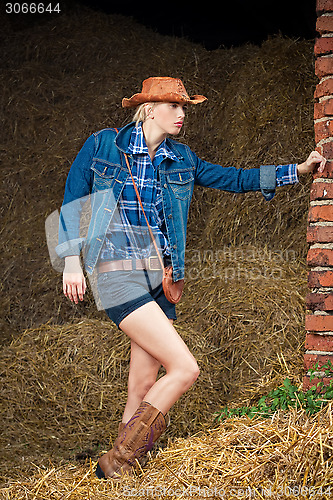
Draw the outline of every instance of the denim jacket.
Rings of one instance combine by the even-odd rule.
[[[58,245],[55,250],[58,256],[62,258],[72,255],[79,255],[83,250],[86,273],[92,274],[98,260],[108,226],[113,215],[129,172],[125,160],[123,152],[127,152],[134,123],[130,123],[117,132],[113,129],[107,128],[94,133],[87,139],[72,165],[67,178],[63,203],[61,209],[59,225]],[[195,184],[203,186],[236,193],[244,193],[250,191],[261,191],[266,200],[272,199],[275,193],[276,183],[276,169],[274,165],[260,166],[259,168],[245,169],[233,167],[224,167],[199,159],[189,147],[167,137],[167,143],[178,159],[165,158],[159,166],[159,172],[168,240],[170,244],[174,282],[184,278],[186,232],[189,208]],[[82,207],[89,197],[91,205],[91,217],[86,238],[80,237],[80,222]],[[128,154],[130,165],[132,165],[133,158]]]

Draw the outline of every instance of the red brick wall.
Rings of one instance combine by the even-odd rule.
[[[314,95],[314,124],[316,148],[327,160],[325,171],[320,174],[313,174],[313,182],[310,193],[310,205],[308,221],[307,240],[310,246],[307,257],[307,262],[309,267],[308,284],[310,291],[306,300],[306,306],[308,310],[305,321],[306,337],[305,345],[306,351],[304,359],[305,374],[303,384],[305,390],[318,381],[314,379],[310,384],[308,371],[318,360],[319,368],[329,360],[333,363],[333,0],[317,0],[317,21],[316,28],[318,35],[316,39],[314,48],[315,64],[315,72],[319,80]],[[331,379],[325,378],[324,383],[328,384]]]

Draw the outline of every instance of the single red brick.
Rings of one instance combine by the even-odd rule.
[[[317,120],[324,117],[324,110],[323,103],[315,102],[314,105],[314,120]]]
[[[333,293],[309,293],[306,297],[306,305],[307,309],[312,310],[316,310],[333,311]]]
[[[318,266],[333,266],[333,249],[327,248],[310,248],[307,255],[307,263],[308,265],[313,267]]]
[[[331,99],[324,100],[322,103],[323,107],[323,112],[325,116],[332,116],[333,114],[333,98],[329,98]]]
[[[318,332],[333,331],[333,315],[323,315],[307,314],[305,317],[305,329],[308,331],[316,331]]]
[[[323,80],[317,84],[316,89],[314,93],[314,98],[320,98],[318,97],[328,96],[333,94],[333,78],[328,78],[324,80]]]
[[[314,47],[314,53],[316,56],[326,54],[330,54],[333,50],[333,38],[329,37],[321,37],[316,39]]]
[[[305,354],[304,357],[304,368],[306,371],[312,369],[313,369],[317,362],[318,362],[318,368],[316,368],[316,371],[321,371],[321,367],[326,364],[329,360],[333,363],[333,353],[332,351],[332,355],[309,354]],[[333,374],[332,376],[332,381],[333,379]]]
[[[332,201],[332,205],[320,205],[310,206],[309,212],[308,215],[308,222],[321,222],[319,221],[328,222],[333,222],[333,203]]]
[[[324,139],[329,139],[332,135],[333,129],[332,124],[333,126],[333,122],[331,119],[327,118],[327,119],[319,121],[314,124],[315,135],[315,139],[316,143]]]
[[[312,184],[310,191],[310,201],[313,201],[323,199],[333,199],[333,183],[327,182],[316,182]]]
[[[309,271],[308,276],[308,284],[309,288],[320,287],[333,287],[333,271],[329,270],[312,270],[314,271]]]
[[[312,359],[316,356],[326,356],[326,358],[322,364],[325,364],[327,361],[327,357],[333,356],[333,335],[325,335],[311,334],[307,333],[305,343],[305,348],[309,350],[328,352],[332,354],[328,355],[324,355],[312,354],[306,353],[304,357],[307,356],[308,360]],[[313,364],[320,360],[316,359]]]
[[[316,5],[316,9],[317,15],[322,13],[325,12],[332,12],[333,10],[333,1],[331,0],[317,0]]]
[[[324,14],[318,17],[316,23],[316,31],[320,33],[333,32],[333,16]]]
[[[326,56],[322,56],[317,58],[315,62],[315,73],[318,77],[322,77],[326,76],[331,75],[333,74],[333,58],[330,54]]]
[[[317,243],[333,242],[333,226],[321,226],[316,225],[312,226],[308,226],[307,231],[307,241],[308,243],[319,242]]]
[[[328,160],[332,160],[333,158],[333,140],[327,142],[322,144],[322,155]],[[333,166],[331,165],[327,165],[331,167]]]

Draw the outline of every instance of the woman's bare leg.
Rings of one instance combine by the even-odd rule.
[[[128,381],[128,394],[127,401],[121,422],[125,423],[132,417],[139,405],[144,399],[146,394],[155,382],[161,365],[161,363],[144,350],[133,340],[131,340],[131,354]],[[173,324],[173,319],[169,319],[169,323]]]
[[[119,326],[121,330],[129,336],[141,349],[147,353],[166,369],[166,374],[153,384],[144,396],[144,400],[148,402],[165,414],[180,397],[183,394],[192,386],[199,374],[199,369],[196,361],[186,345],[162,310],[156,302],[149,302],[131,313],[122,320]]]
[[[135,341],[131,340],[131,354],[128,381],[128,392],[127,401],[123,415],[122,422],[126,423],[133,415],[148,391],[156,381],[157,375],[161,364],[154,358],[140,347]]]

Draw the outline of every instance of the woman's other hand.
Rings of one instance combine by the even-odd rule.
[[[86,290],[86,283],[84,275],[81,267],[80,260],[79,256],[75,255],[71,256],[65,257],[65,267],[63,273],[63,291],[64,295],[77,304],[79,299],[82,302],[84,294]]]
[[[324,171],[326,160],[320,153],[316,151],[312,151],[307,159],[304,163],[300,164],[297,165],[297,170],[298,174],[303,174],[312,173],[318,166],[318,172],[321,173]]]

